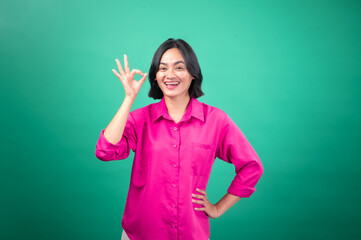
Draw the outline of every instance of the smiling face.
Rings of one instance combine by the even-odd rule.
[[[176,98],[184,98],[182,97],[188,98],[189,96],[188,90],[194,77],[187,70],[185,61],[179,49],[177,48],[172,48],[164,52],[160,61],[159,68],[156,74],[156,80],[165,97]]]

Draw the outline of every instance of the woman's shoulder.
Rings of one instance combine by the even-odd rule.
[[[137,108],[131,111],[130,113],[132,116],[133,117],[139,119],[144,119],[151,114],[152,110],[154,110],[157,106],[158,102],[154,103],[151,103],[143,107]]]
[[[235,121],[231,118],[232,112],[230,115],[226,113],[227,112],[223,110],[219,107],[218,107],[203,103],[207,112],[208,112],[208,119],[212,119],[212,122],[216,122],[222,126],[228,126],[231,124],[232,126],[236,126]]]
[[[212,104],[201,102],[202,106],[203,106],[203,110],[205,118],[211,120],[212,122],[216,122],[222,125],[228,116],[226,112],[219,107]]]
[[[223,118],[227,115],[225,111],[224,111],[219,107],[202,102],[201,103],[203,106],[204,112],[208,115],[217,116],[222,118],[223,116]]]

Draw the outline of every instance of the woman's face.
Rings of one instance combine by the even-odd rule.
[[[158,84],[164,95],[168,97],[185,97],[189,96],[188,90],[191,84],[193,77],[188,71],[186,67],[185,61],[179,49],[177,48],[171,48],[166,51],[162,56],[160,63],[159,68],[156,74],[156,80]]]

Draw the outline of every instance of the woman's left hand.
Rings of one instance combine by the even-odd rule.
[[[204,211],[206,214],[207,215],[212,218],[216,218],[220,216],[217,206],[209,202],[208,198],[207,200],[207,196],[206,192],[197,188],[196,190],[202,194],[203,195],[192,194],[192,197],[197,198],[199,198],[198,199],[192,199],[192,202],[205,206],[202,208],[193,208],[197,211]]]

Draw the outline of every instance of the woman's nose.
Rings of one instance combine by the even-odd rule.
[[[173,70],[171,69],[170,68],[167,72],[166,77],[170,79],[174,78],[175,76],[175,74]]]

